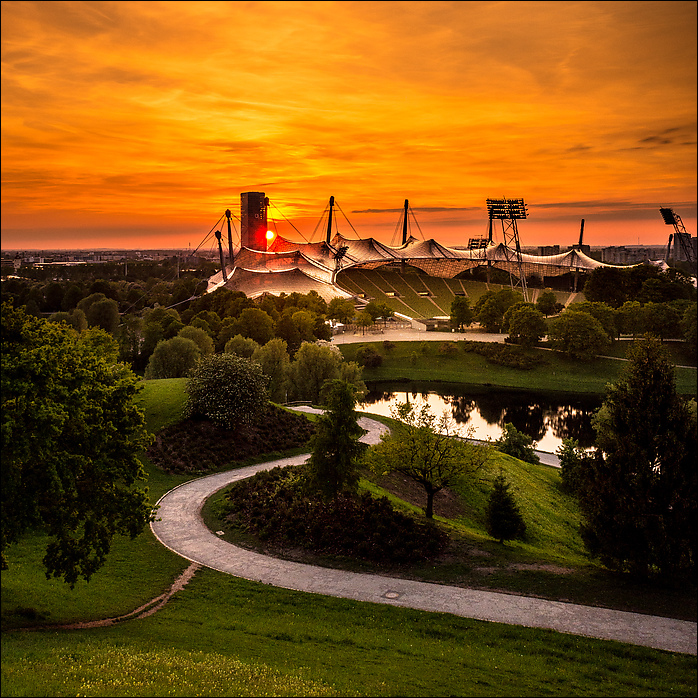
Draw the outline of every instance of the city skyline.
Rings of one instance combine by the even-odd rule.
[[[343,236],[374,237],[390,245],[404,200],[408,199],[420,225],[411,232],[455,247],[487,233],[486,198],[525,198],[529,217],[518,225],[522,246],[575,245],[584,218],[584,243],[591,245],[663,245],[672,231],[660,218],[659,207],[675,209],[691,235],[696,236],[696,2],[127,2],[2,2],[2,171],[2,249],[194,249],[216,225],[226,208],[238,212],[240,192],[263,191],[270,199],[270,229],[296,241],[312,236],[331,195],[342,209],[336,218]]]

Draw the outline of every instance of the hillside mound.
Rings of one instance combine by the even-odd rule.
[[[185,419],[158,432],[155,440],[146,453],[153,464],[168,473],[192,473],[213,472],[264,455],[288,450],[304,446],[315,432],[315,425],[303,415],[290,412],[270,403],[265,412],[256,423],[241,426],[233,430],[227,430],[206,419]]]

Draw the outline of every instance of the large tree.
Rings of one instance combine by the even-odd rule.
[[[431,412],[427,404],[401,403],[391,409],[391,416],[400,423],[387,435],[383,436],[380,444],[370,449],[366,462],[372,470],[379,474],[398,472],[410,477],[422,486],[427,496],[425,514],[427,518],[433,518],[434,509],[433,505],[434,495],[444,488],[452,485],[463,476],[473,475],[490,459],[491,447],[487,444],[478,444],[458,438],[453,418],[444,413],[438,420]]]
[[[150,442],[142,414],[133,401],[138,392],[137,379],[129,368],[116,362],[118,346],[104,330],[90,329],[80,333],[66,325],[31,317],[7,304],[2,305],[2,565],[7,567],[6,549],[30,530],[44,530],[50,537],[43,562],[48,576],[62,577],[72,587],[79,578],[89,579],[104,562],[115,534],[137,536],[152,518],[147,491],[137,484],[146,478],[137,454]]]
[[[563,352],[576,359],[592,359],[608,347],[611,342],[602,325],[599,321],[588,313],[579,311],[572,311],[566,310],[561,316],[550,321],[548,329],[548,335],[552,348]]]
[[[586,462],[577,485],[585,521],[581,532],[589,550],[611,569],[648,576],[657,573],[675,574],[685,572],[695,574],[696,552],[696,500],[697,490],[696,463],[697,459],[695,410],[676,392],[674,370],[658,340],[649,337],[636,343],[630,354],[630,361],[622,377],[608,388],[606,399],[593,421],[597,436],[595,459]]]
[[[546,333],[547,327],[542,313],[532,304],[522,302],[510,307],[505,314],[504,319],[504,329],[509,332],[509,337],[511,341],[525,347],[531,347],[537,344]]]

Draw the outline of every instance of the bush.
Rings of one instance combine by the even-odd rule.
[[[265,409],[268,399],[267,386],[269,381],[259,365],[251,360],[232,354],[220,354],[202,358],[187,381],[186,388],[188,398],[185,408],[185,416],[190,417],[202,416],[225,428],[231,429],[238,425],[252,423]]]
[[[382,366],[383,357],[373,346],[363,346],[357,352],[356,357],[357,363],[361,366],[368,368],[376,368]]]
[[[447,543],[447,536],[432,524],[414,519],[393,510],[387,498],[375,499],[366,493],[354,498],[341,493],[330,501],[309,497],[304,486],[304,465],[263,471],[250,478],[235,483],[227,492],[228,522],[258,536],[272,546],[283,547],[299,547],[323,554],[344,555],[379,562],[405,562],[429,559],[442,551]]]
[[[509,455],[523,461],[535,464],[541,462],[535,452],[533,438],[517,430],[514,425],[510,423],[505,423],[503,429],[503,434],[495,443],[495,448],[501,452]]]
[[[467,340],[463,340],[460,344],[465,352],[472,352],[482,356],[490,363],[523,370],[528,370],[544,362],[541,358],[527,355],[521,347],[491,342],[478,342]]]

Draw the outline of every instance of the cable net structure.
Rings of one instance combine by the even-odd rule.
[[[462,249],[445,246],[433,239],[421,240],[411,237],[401,246],[389,246],[373,238],[352,239],[337,233],[330,242],[300,243],[277,236],[265,252],[243,247],[236,253],[234,266],[226,268],[227,281],[220,270],[208,282],[208,292],[224,286],[232,290],[241,291],[253,299],[267,292],[272,294],[315,291],[326,300],[336,297],[351,298],[352,294],[337,285],[337,273],[352,268],[376,269],[388,265],[409,265],[435,277],[452,278],[477,267],[491,267],[500,269],[516,277],[536,275],[540,277],[560,276],[572,272],[590,272],[599,267],[619,267],[595,260],[577,249],[554,255],[531,255],[509,249],[502,243],[492,243],[477,249]]]

